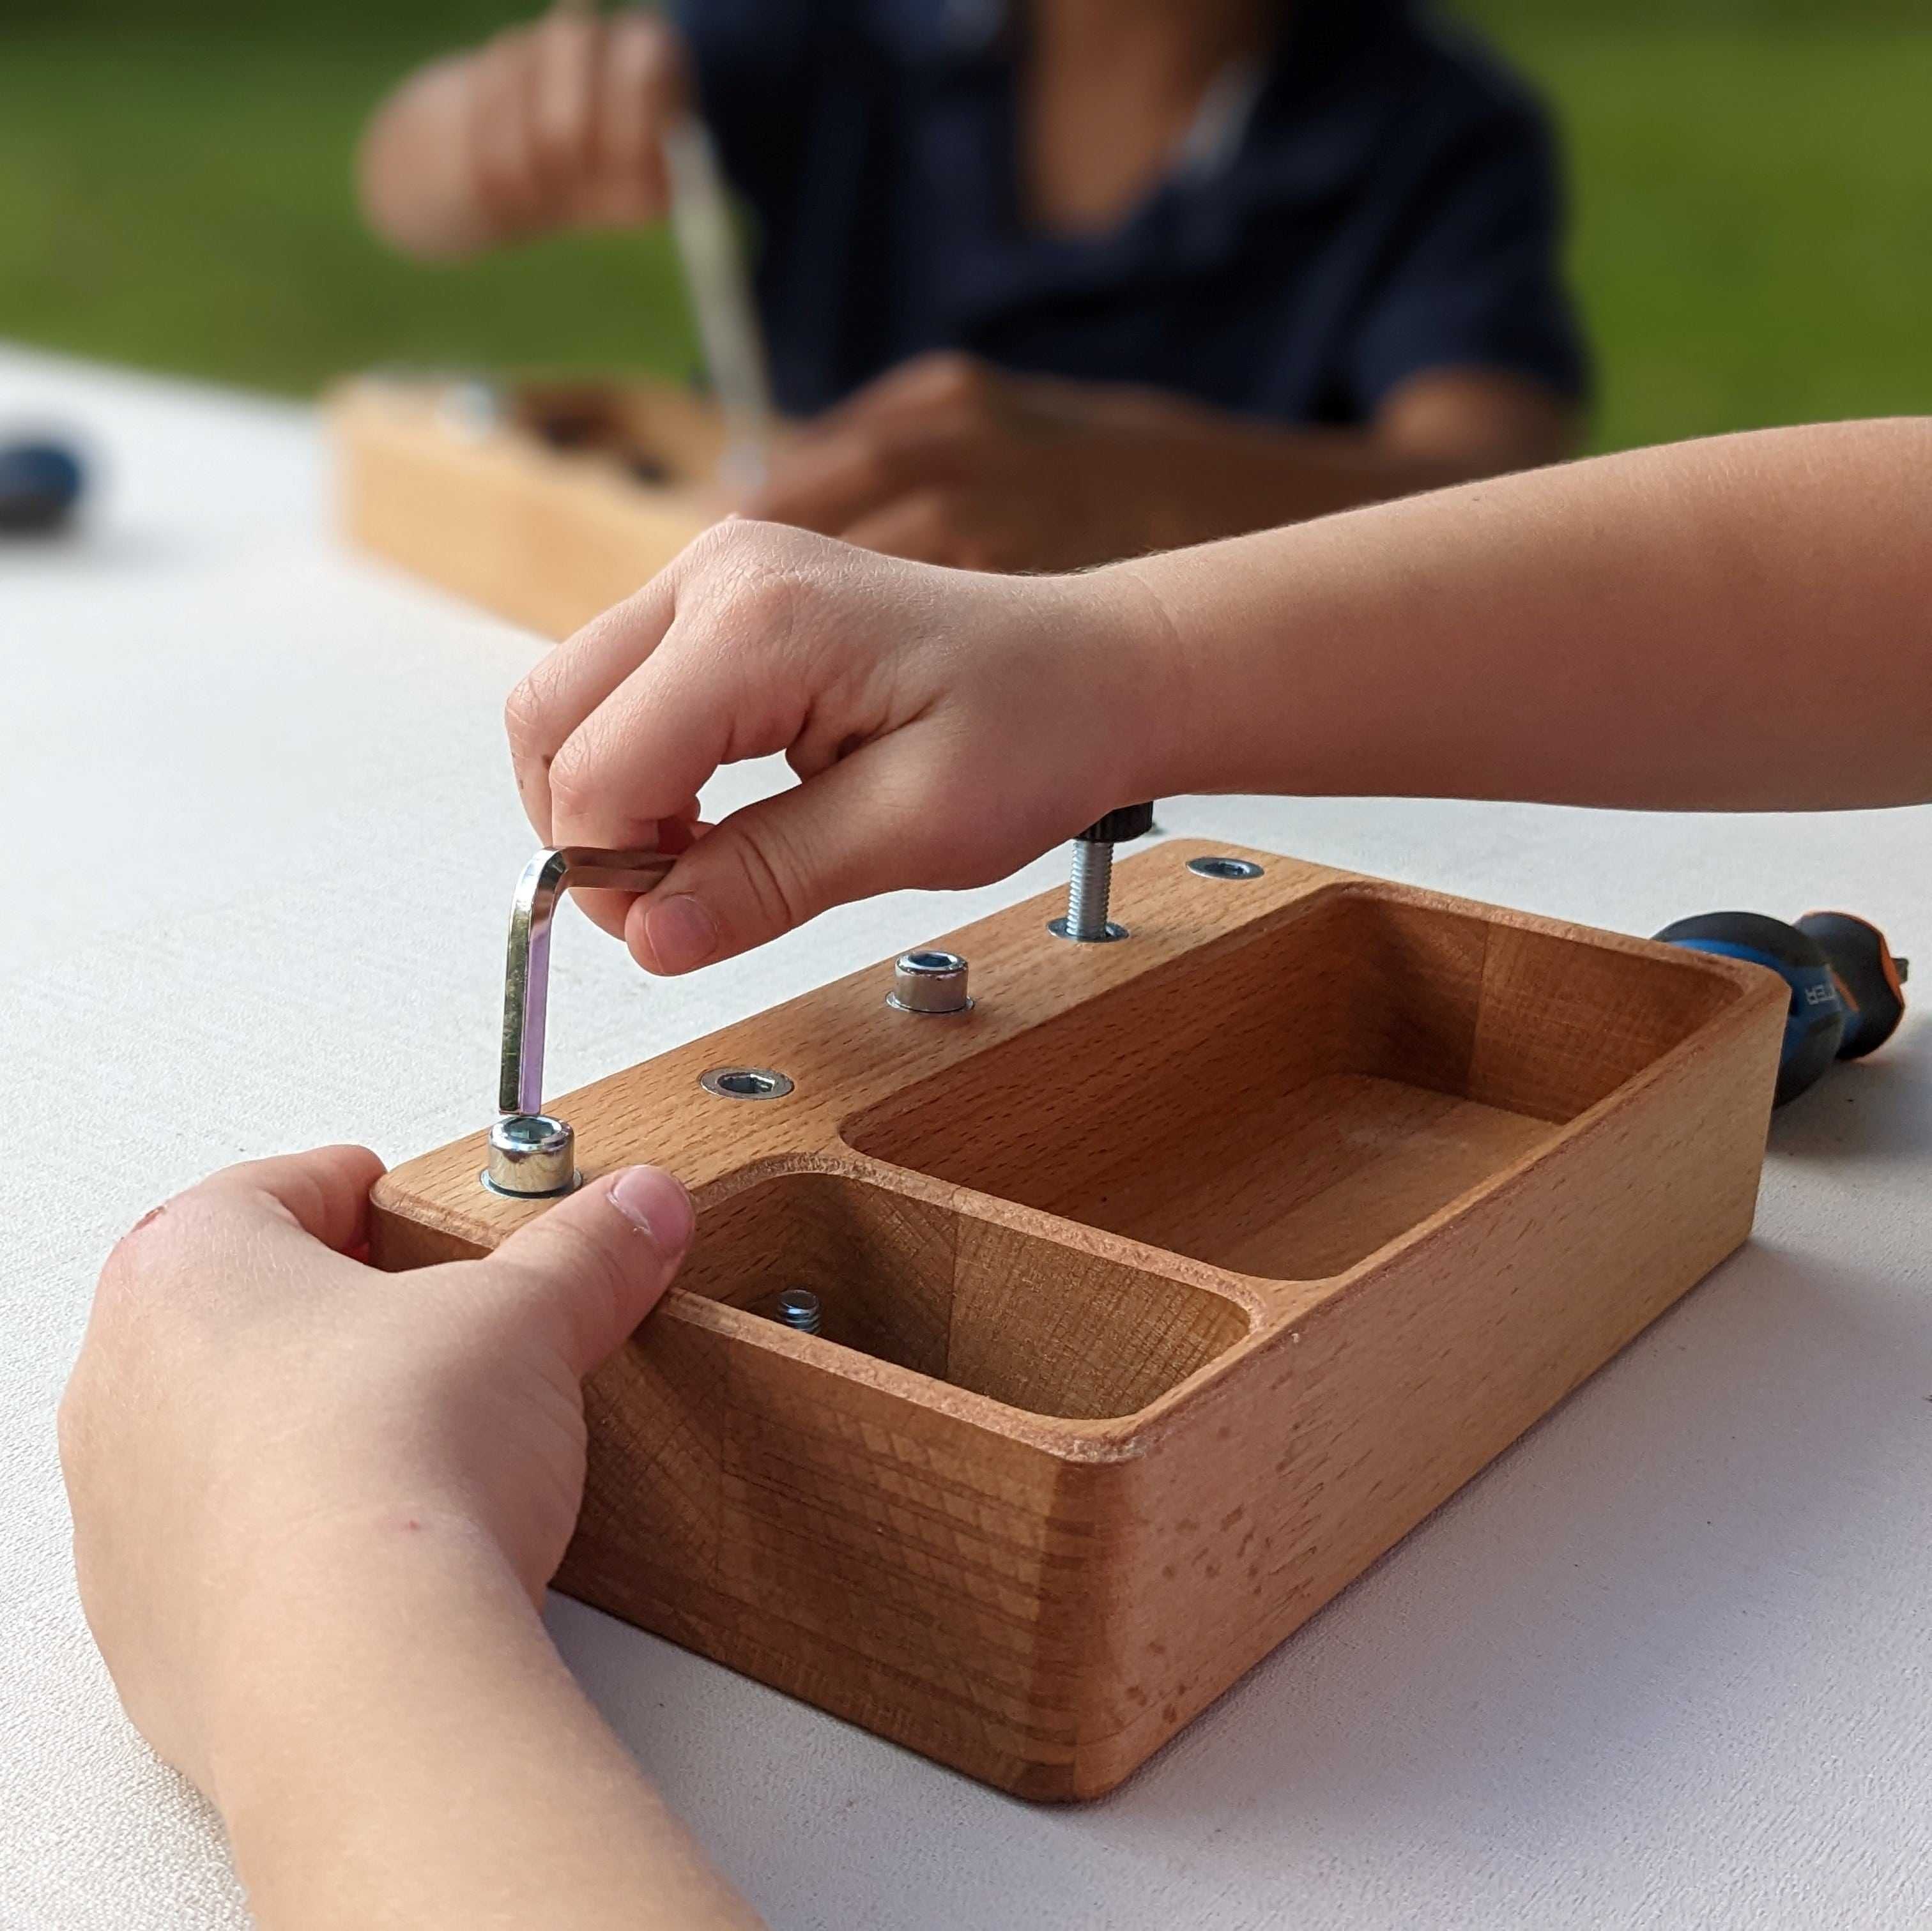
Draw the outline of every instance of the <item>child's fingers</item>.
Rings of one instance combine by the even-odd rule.
[[[578,907],[586,917],[612,937],[623,938],[629,909],[641,894],[614,889],[579,891],[572,895]],[[686,850],[701,832],[710,829],[698,823],[699,804],[694,797],[688,800],[675,816],[658,820],[653,836],[634,840],[635,847],[676,855]]]
[[[838,533],[855,545],[908,560],[965,568],[986,568],[969,527],[969,511],[962,492],[949,488],[934,487],[916,490],[850,524]]]
[[[992,411],[1010,391],[1012,379],[990,364],[966,354],[950,350],[924,353],[895,365],[814,419],[806,429],[804,439],[841,431],[860,422],[879,422],[902,416],[927,417],[938,412],[982,414]]]
[[[811,670],[792,660],[793,608],[800,595],[796,586],[778,580],[709,601],[674,620],[662,645],[573,730],[548,762],[551,843],[616,846],[646,841],[724,764],[788,750],[804,733],[816,697]]]
[[[514,234],[536,225],[542,213],[542,201],[531,147],[529,34],[514,28],[496,37],[475,57],[469,127],[472,175],[478,199],[491,224],[500,234]]]
[[[544,843],[554,843],[550,778],[552,760],[574,732],[657,649],[672,620],[675,608],[675,562],[622,603],[605,612],[545,656],[517,685],[506,703],[505,722],[517,787],[529,820]],[[704,781],[701,777],[680,796],[693,796]],[[655,817],[676,815],[668,808]]]
[[[131,1294],[137,1304],[160,1282],[178,1285],[184,1277],[203,1291],[228,1279],[255,1291],[272,1272],[268,1258],[277,1252],[315,1256],[316,1242],[338,1254],[352,1253],[368,1242],[369,1192],[385,1169],[380,1159],[365,1147],[342,1145],[238,1165],[218,1173],[148,1213],[118,1243],[100,1276],[103,1296]],[[244,1249],[250,1264],[239,1272],[219,1265],[220,1252]]]
[[[688,91],[677,43],[661,20],[634,10],[612,18],[608,25],[600,84],[599,175],[608,197],[602,211],[608,218],[648,219],[662,211],[668,199],[660,139],[668,118],[682,107]]]
[[[238,1221],[293,1222],[302,1234],[340,1253],[350,1252],[367,1244],[370,1191],[386,1171],[384,1162],[371,1150],[359,1145],[339,1144],[233,1165],[212,1176],[193,1191],[219,1202]]]
[[[542,1212],[481,1262],[465,1264],[465,1294],[479,1288],[556,1336],[574,1373],[590,1373],[632,1332],[668,1287],[690,1245],[695,1216],[688,1195],[675,1177],[660,1169],[640,1166],[600,1177]]]
[[[633,905],[625,928],[625,939],[638,963],[652,973],[674,976],[740,953],[773,939],[834,906],[901,887],[934,883],[945,868],[932,843],[948,834],[924,806],[928,789],[919,751],[900,739],[870,745],[797,787],[738,811],[696,841],[656,890]]]
[[[959,478],[972,466],[975,438],[970,427],[950,417],[897,418],[855,423],[838,434],[806,444],[782,460],[747,513],[830,535],[838,535],[915,490]]]
[[[530,149],[532,163],[547,199],[555,201],[568,196],[590,175],[595,165],[597,93],[596,66],[602,31],[594,13],[572,6],[554,9],[533,34],[530,49]]]

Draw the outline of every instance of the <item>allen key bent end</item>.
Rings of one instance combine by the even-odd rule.
[[[497,1120],[490,1132],[488,1164],[479,1177],[489,1190],[512,1198],[549,1198],[571,1192],[578,1183],[573,1129],[568,1123],[544,1114],[542,1102],[550,929],[556,904],[564,893],[574,889],[612,888],[647,892],[665,877],[675,860],[671,855],[651,851],[573,847],[539,850],[520,876],[514,901],[507,944]]]

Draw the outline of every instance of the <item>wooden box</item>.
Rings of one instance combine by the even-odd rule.
[[[1745,1239],[1753,1215],[1787,991],[1756,968],[1252,853],[1259,877],[1216,879],[1188,865],[1219,848],[1177,841],[1125,862],[1114,900],[1128,940],[1078,946],[1048,934],[1057,899],[1019,904],[940,941],[970,960],[976,1006],[950,1018],[889,1009],[890,965],[862,972],[561,1099],[586,1172],[644,1159],[670,1165],[698,1194],[699,1234],[680,1286],[590,1387],[591,1466],[581,1524],[559,1582],[568,1592],[998,1786],[1034,1799],[1090,1798],[1120,1780]],[[479,1252],[540,1207],[483,1191],[482,1134],[397,1169],[376,1191],[376,1257],[394,1268]],[[699,1084],[720,1065],[778,1070],[794,1083],[781,1099],[734,1100]],[[777,1292],[797,1285],[821,1297],[824,1333],[800,1334],[769,1318]]]
[[[560,639],[638,588],[729,507],[713,484],[724,442],[720,418],[702,398],[668,385],[520,381],[506,383],[366,377],[344,385],[330,399],[327,418],[337,454],[342,525],[351,542],[544,636]]]

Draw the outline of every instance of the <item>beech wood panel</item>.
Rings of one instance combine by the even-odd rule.
[[[1244,883],[1198,878],[1184,861],[1217,847],[1171,843],[1120,865],[1115,902],[1130,941],[1078,948],[1046,934],[1054,902],[1034,899],[938,941],[971,959],[977,1004],[968,1015],[925,1018],[885,1009],[890,967],[871,968],[560,1100],[587,1171],[644,1158],[671,1165],[697,1192],[698,1239],[681,1284],[587,1390],[592,1444],[584,1511],[559,1583],[591,1601],[1006,1789],[1041,1799],[1089,1797],[1111,1787],[1747,1237],[1788,994],[1763,971],[1254,853],[1265,875]],[[536,1211],[480,1189],[481,1132],[388,1175],[376,1194],[374,1252],[393,1267],[482,1251]],[[731,1102],[703,1092],[698,1074],[720,1063],[777,1066],[796,1083],[784,1099]],[[826,1330],[807,1336],[767,1318],[772,1295],[795,1285],[820,1294]]]
[[[722,425],[708,404],[670,385],[513,384],[514,412],[494,427],[466,423],[449,403],[452,385],[368,378],[346,385],[330,400],[328,419],[337,454],[342,527],[351,542],[542,635],[560,640],[642,586],[727,508],[712,482],[722,445]],[[649,462],[658,473],[640,478],[634,465]],[[545,430],[573,439],[560,445]]]

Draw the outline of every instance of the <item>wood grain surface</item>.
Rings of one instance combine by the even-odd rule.
[[[680,1286],[588,1389],[592,1446],[584,1515],[560,1587],[988,1782],[1036,1799],[1083,1798],[1108,1789],[1747,1237],[1752,1216],[1787,993],[1762,970],[1254,853],[1258,880],[1203,879],[1186,861],[1231,848],[1175,841],[1124,862],[1114,897],[1128,942],[1078,947],[1046,932],[1058,901],[1036,898],[936,941],[972,961],[975,1007],[950,1018],[893,1012],[887,962],[548,1104],[574,1124],[586,1172],[646,1159],[671,1166],[698,1195],[699,1235]],[[484,1250],[538,1210],[482,1189],[482,1132],[392,1173],[376,1191],[376,1258],[395,1269]],[[782,1099],[732,1101],[703,1090],[698,1075],[718,1065],[776,1069],[795,1082]],[[803,1335],[770,1318],[786,1287],[819,1294],[824,1332]]]
[[[340,523],[350,542],[540,634],[560,640],[640,586],[728,507],[712,485],[723,440],[718,418],[700,397],[667,385],[509,383],[506,419],[494,425],[465,420],[452,384],[368,377],[343,386],[329,401],[327,420],[337,458]]]

